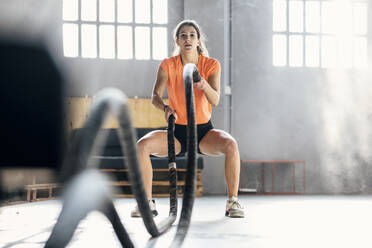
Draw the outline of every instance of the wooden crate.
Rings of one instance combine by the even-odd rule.
[[[115,197],[130,198],[134,197],[131,188],[131,184],[128,177],[128,169],[102,169],[100,170],[107,174],[112,178],[111,184],[114,188],[114,192]],[[169,197],[169,188],[168,169],[153,169],[153,185],[152,189],[153,197]],[[186,174],[186,169],[177,169],[177,175],[178,183],[177,181],[178,191],[178,198],[183,196]],[[195,196],[198,197],[202,196],[203,192],[202,177],[202,170],[197,168],[196,183],[196,187]]]

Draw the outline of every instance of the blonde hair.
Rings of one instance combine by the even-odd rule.
[[[174,46],[173,55],[174,56],[178,55],[180,52],[180,50],[176,42],[179,37],[179,33],[181,28],[185,26],[189,26],[194,27],[197,33],[198,38],[200,42],[200,43],[197,48],[198,53],[199,55],[201,54],[207,57],[209,56],[208,50],[207,49],[205,45],[206,39],[205,35],[201,30],[198,24],[193,20],[182,20],[176,27],[173,31]]]

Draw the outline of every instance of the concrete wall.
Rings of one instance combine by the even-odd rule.
[[[372,97],[371,74],[371,62],[368,69],[360,71],[352,70],[293,68],[276,68],[272,66],[272,1],[234,0],[232,8],[232,53],[233,133],[237,138],[241,148],[242,159],[301,159],[307,161],[307,192],[312,193],[333,193],[372,192],[372,183],[370,179],[372,172],[371,164],[372,160],[372,128],[371,117]],[[369,54],[371,59],[371,27],[369,27]],[[278,180],[285,180],[284,176]]]
[[[205,0],[201,1],[195,0],[184,0],[185,19],[193,19],[198,22],[202,30],[206,34],[207,40],[206,44],[210,57],[218,59],[222,68],[220,104],[213,109],[212,121],[215,128],[227,130],[228,128],[228,121],[227,103],[229,99],[225,95],[225,85],[229,84],[228,79],[228,57],[226,53],[229,49],[228,41],[230,40],[226,36],[228,33],[228,21],[226,18],[226,11],[228,8],[228,1],[220,0]],[[204,156],[205,166],[203,173],[203,184],[205,194],[221,194],[226,192],[226,186],[224,176],[224,157],[210,157]]]

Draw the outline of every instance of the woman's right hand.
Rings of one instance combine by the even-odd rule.
[[[176,121],[177,119],[177,115],[176,111],[171,108],[170,106],[166,105],[164,107],[165,118],[168,123],[169,117],[169,116],[173,114],[175,118]]]

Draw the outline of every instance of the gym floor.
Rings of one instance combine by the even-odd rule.
[[[239,197],[241,202],[245,208],[246,217],[242,219],[233,219],[224,217],[225,197],[219,196],[206,196],[195,199],[193,214],[189,231],[183,244],[184,247],[284,247],[371,247],[370,232],[370,223],[372,223],[372,196],[257,196],[252,195]],[[52,200],[2,207],[0,215],[0,247],[29,248],[43,247],[57,218],[62,205],[61,200]],[[120,247],[111,225],[101,213],[93,212],[79,225],[72,240],[67,247]],[[128,232],[136,247],[169,247],[176,231],[178,220],[168,232],[156,239],[151,239],[144,226],[141,218],[130,218],[130,211],[135,207],[135,201],[131,199],[116,199],[115,205]],[[168,216],[169,198],[158,198],[157,205],[159,216],[155,218],[157,222]],[[179,211],[183,200],[179,200]]]

